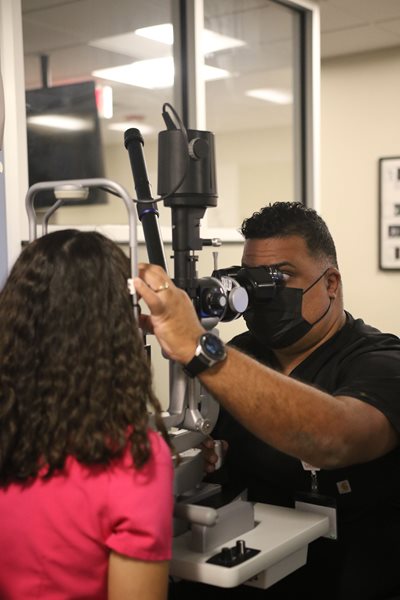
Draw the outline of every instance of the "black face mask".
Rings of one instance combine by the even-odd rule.
[[[309,332],[313,326],[325,317],[331,306],[331,299],[330,299],[328,308],[314,323],[310,323],[302,317],[302,297],[306,293],[324,276],[328,269],[327,269],[305,290],[298,288],[285,288],[278,289],[275,297],[267,301],[255,304],[248,310],[243,315],[249,330],[259,342],[271,348],[276,349],[283,348],[291,345],[296,342]]]

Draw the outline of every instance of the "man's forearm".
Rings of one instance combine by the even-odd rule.
[[[282,451],[321,468],[335,468],[368,460],[387,451],[387,447],[396,443],[384,416],[374,408],[353,398],[335,397],[263,366],[235,349],[229,348],[226,361],[202,373],[199,377],[202,383],[219,402],[245,427],[262,440]],[[375,434],[379,426],[383,427],[381,436]]]

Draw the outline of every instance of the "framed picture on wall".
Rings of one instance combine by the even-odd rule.
[[[395,157],[384,157],[379,159],[379,247],[379,266],[381,270],[400,270],[400,156]]]

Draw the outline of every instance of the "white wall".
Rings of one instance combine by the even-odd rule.
[[[400,335],[400,271],[385,272],[378,269],[378,158],[388,156],[400,156],[400,48],[327,60],[322,63],[321,91],[321,211],[336,241],[339,262],[344,282],[345,304],[348,310],[376,327]]]

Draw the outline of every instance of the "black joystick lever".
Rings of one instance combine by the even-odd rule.
[[[235,545],[231,547],[223,547],[220,552],[214,555],[205,562],[229,568],[230,568],[242,563],[256,555],[261,551],[259,549],[247,548],[244,540],[237,540]]]

